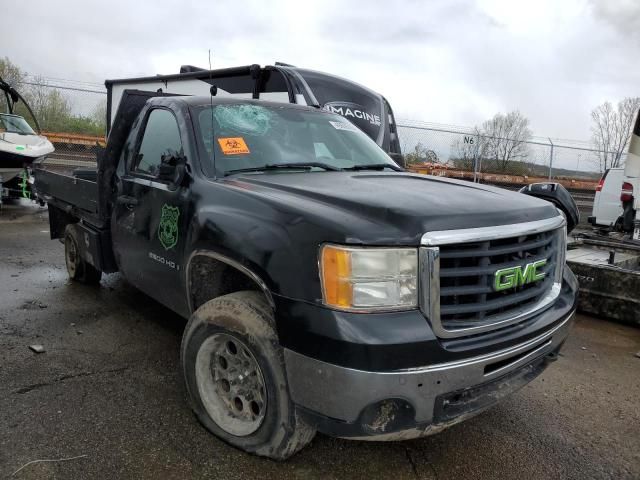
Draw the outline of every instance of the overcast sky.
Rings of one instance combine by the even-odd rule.
[[[588,140],[591,109],[606,99],[616,101],[626,96],[640,96],[640,0],[503,0],[399,1],[391,2],[322,0],[318,1],[155,1],[23,0],[3,5],[0,35],[0,56],[6,56],[31,74],[98,82],[113,78],[177,72],[182,63],[207,67],[207,49],[213,50],[213,68],[280,61],[328,72],[355,80],[387,96],[398,118],[471,126],[497,113],[517,109],[529,118],[536,135]]]

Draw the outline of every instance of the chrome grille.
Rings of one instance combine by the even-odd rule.
[[[519,321],[549,305],[559,293],[566,246],[566,236],[563,217],[558,217],[547,220],[489,228],[457,230],[425,234],[421,251],[421,309],[432,325],[436,334],[442,337],[454,337],[473,334],[502,327]],[[520,267],[539,260],[547,261],[538,272],[545,274],[542,280],[499,291],[494,287],[495,275],[498,270],[511,267]]]

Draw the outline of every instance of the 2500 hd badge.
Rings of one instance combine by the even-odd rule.
[[[180,265],[173,261],[165,258],[160,255],[158,255],[153,252],[148,252],[148,257],[153,260],[161,264],[169,267],[174,269],[178,271],[180,270]]]

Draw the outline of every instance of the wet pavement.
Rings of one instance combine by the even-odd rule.
[[[188,408],[178,368],[180,337],[186,321],[131,287],[117,274],[104,277],[99,289],[70,283],[65,272],[62,243],[49,240],[46,209],[24,203],[3,206],[0,216],[0,478],[32,479],[157,478],[257,478],[312,479],[352,478],[437,479],[640,478],[640,357],[640,330],[580,315],[559,359],[541,377],[488,412],[435,436],[401,443],[371,443],[333,439],[318,434],[311,445],[284,464],[247,455],[219,441],[200,426]],[[68,461],[31,463],[11,477],[14,472],[32,460],[74,458]],[[46,352],[37,354],[28,347],[40,343]]]

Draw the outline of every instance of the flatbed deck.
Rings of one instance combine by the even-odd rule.
[[[34,170],[37,183],[37,193],[45,202],[54,204],[65,211],[81,218],[86,217],[98,217],[98,187],[95,174],[90,170],[84,170],[80,172],[66,173],[39,168]]]
[[[578,278],[580,287],[579,304],[579,310],[591,314],[640,326],[640,250],[640,246],[603,236],[596,238],[592,234],[583,238],[579,237],[569,245],[567,253],[567,263]]]

